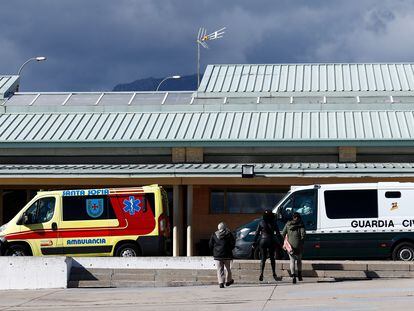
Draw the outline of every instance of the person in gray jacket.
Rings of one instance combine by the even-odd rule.
[[[222,222],[218,224],[218,230],[214,233],[212,235],[209,242],[209,246],[213,253],[214,258],[216,263],[217,271],[218,282],[220,288],[224,288],[224,285],[229,286],[235,282],[232,277],[231,268],[231,262],[233,258],[232,250],[234,249],[235,245],[235,239],[232,233],[228,228],[225,223]],[[227,271],[227,275],[226,277],[224,267]]]
[[[291,247],[291,251],[288,253],[290,260],[290,268],[292,276],[292,281],[294,285],[296,282],[296,275],[299,281],[302,281],[302,258],[304,246],[304,242],[306,234],[305,228],[303,222],[299,213],[295,212],[292,216],[292,220],[288,221],[285,226],[282,233],[284,240],[287,235],[287,240]]]

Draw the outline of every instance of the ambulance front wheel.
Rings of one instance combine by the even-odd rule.
[[[414,244],[407,242],[403,242],[395,247],[392,254],[392,258],[395,260],[408,261],[413,261],[414,259]]]
[[[5,255],[8,256],[31,256],[31,254],[28,248],[29,247],[27,247],[23,245],[12,245],[6,250]]]
[[[127,243],[129,244],[124,244],[119,247],[118,248],[115,253],[115,256],[118,257],[136,257],[141,255],[140,251],[137,245],[131,244],[133,243]]]

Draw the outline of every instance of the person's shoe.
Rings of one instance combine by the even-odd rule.
[[[297,282],[296,279],[296,275],[293,275],[292,282],[294,284],[298,283]]]
[[[276,274],[273,274],[273,277],[275,281],[278,281],[278,278]]]
[[[231,280],[225,283],[227,284],[224,285],[228,286],[232,285],[234,282],[233,278],[232,280]]]
[[[303,281],[302,274],[302,272],[298,272],[298,281]]]
[[[259,277],[259,281],[263,281],[263,275],[262,273]]]
[[[220,283],[219,286],[220,288],[224,288],[224,284],[222,283]]]

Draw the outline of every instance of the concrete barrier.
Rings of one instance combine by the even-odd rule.
[[[0,290],[15,289],[37,289],[60,288],[66,288],[70,274],[71,269],[72,259],[64,257],[0,257]]]
[[[214,260],[210,257],[154,257],[130,258],[78,257],[74,258],[60,257],[0,257],[0,289],[37,289],[75,287],[101,287],[176,286],[216,284],[216,269]],[[414,263],[386,261],[303,261],[303,276],[310,282],[382,278],[414,278]],[[233,277],[238,284],[257,284],[259,273],[259,261],[249,260],[235,260],[232,265]],[[277,261],[277,275],[285,278],[289,276],[289,261]],[[274,283],[270,269],[270,263],[267,263],[264,283]]]
[[[184,269],[207,270],[216,269],[215,263],[212,257],[147,257],[125,258],[111,257],[113,258],[97,257],[73,257],[73,267],[77,267],[101,269]]]
[[[148,257],[142,258],[74,258],[72,272],[69,281],[69,287],[139,287],[201,285],[217,284],[214,260],[210,257]],[[414,263],[386,261],[321,261],[303,261],[303,275],[307,281],[317,282],[322,281],[357,280],[380,278],[409,278],[414,277]],[[233,277],[238,284],[257,284],[259,273],[259,261],[251,260],[234,260],[232,266]],[[289,261],[277,261],[277,275],[289,281]],[[270,269],[270,263],[267,262],[264,283],[274,283]]]

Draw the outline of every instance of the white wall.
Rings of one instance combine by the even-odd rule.
[[[71,267],[72,259],[64,257],[0,257],[0,290],[11,289],[35,289],[58,288],[66,288]]]

